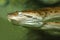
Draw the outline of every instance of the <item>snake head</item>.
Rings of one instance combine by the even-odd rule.
[[[43,24],[42,19],[43,19],[37,12],[25,11],[26,12],[22,11],[21,12],[15,11],[17,12],[10,13],[8,14],[8,18],[9,22],[12,22],[13,24],[22,26],[29,27],[39,27]]]

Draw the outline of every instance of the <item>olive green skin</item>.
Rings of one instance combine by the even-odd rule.
[[[14,24],[17,25],[22,26],[26,28],[36,30],[40,30],[44,31],[44,32],[49,34],[52,35],[60,35],[60,7],[54,7],[50,8],[44,8],[37,10],[28,10],[20,11],[19,13],[19,11],[11,13],[8,14],[8,20]]]

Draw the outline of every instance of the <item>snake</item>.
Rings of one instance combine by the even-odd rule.
[[[55,34],[60,35],[60,7],[46,7],[42,8],[34,10],[30,9],[32,10],[27,10],[17,11],[9,13],[8,14],[8,21],[12,23],[13,24],[24,27],[33,29],[38,30],[36,29],[42,30],[49,33],[49,34],[53,34],[54,35]]]

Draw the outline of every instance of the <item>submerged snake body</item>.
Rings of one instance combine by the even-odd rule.
[[[8,20],[14,24],[27,27],[32,28],[37,28],[46,32],[54,34],[60,34],[60,7],[51,7],[47,8],[43,8],[36,10],[26,10],[18,12],[9,13],[8,16]]]

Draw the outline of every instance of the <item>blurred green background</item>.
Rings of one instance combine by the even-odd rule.
[[[59,2],[59,0],[53,0],[53,1],[52,0],[0,0],[0,40],[36,40],[36,38],[38,38],[38,36],[36,35],[37,33],[34,32],[33,33],[29,33],[29,30],[23,27],[20,27],[20,26],[16,26],[8,22],[8,20],[7,20],[7,15],[9,13],[17,11],[26,10],[26,9],[38,9],[45,6],[48,5],[48,6],[51,5],[52,6],[54,4],[55,7],[55,3]],[[40,1],[42,1],[42,3]],[[28,37],[30,38],[28,39]],[[44,4],[42,5],[42,4]],[[48,3],[48,4],[47,3]],[[34,33],[35,33],[35,34]],[[29,34],[30,34],[30,35]],[[29,35],[29,36],[28,35]],[[32,36],[31,36],[32,35]],[[30,36],[30,37],[29,37]],[[34,36],[34,37],[33,37]],[[40,36],[39,36],[40,37]],[[31,37],[31,38],[30,37]]]

